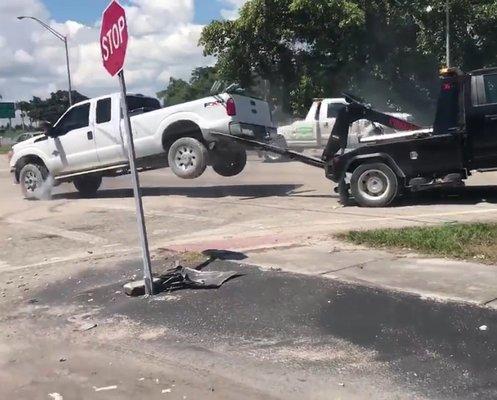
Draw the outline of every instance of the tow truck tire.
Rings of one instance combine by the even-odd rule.
[[[227,151],[217,152],[214,157],[215,160],[212,166],[215,172],[220,175],[224,177],[230,177],[235,176],[241,173],[244,169],[246,165],[247,161],[247,155],[246,150],[242,148],[231,151]]]
[[[183,179],[193,179],[202,175],[206,169],[208,162],[208,149],[199,140],[189,137],[183,137],[174,142],[169,149],[168,156],[168,162],[170,167],[175,175]]]
[[[51,188],[50,185],[44,185],[49,175],[47,168],[43,165],[33,163],[24,165],[19,174],[19,180],[23,194],[26,199],[41,199],[50,197]]]
[[[399,188],[398,178],[389,166],[383,163],[372,163],[370,164],[364,164],[360,165],[353,171],[350,184],[351,193],[358,204],[363,207],[384,207],[388,205],[397,197]]]
[[[94,197],[101,185],[102,181],[102,176],[87,176],[85,177],[81,177],[77,178],[72,182],[82,197],[87,198]]]

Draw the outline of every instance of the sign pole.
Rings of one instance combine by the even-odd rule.
[[[127,93],[123,69],[118,73],[121,92],[121,104],[124,120],[124,125],[128,147],[128,155],[132,180],[138,226],[140,239],[142,250],[145,289],[147,295],[154,295],[152,274],[150,257],[145,220],[138,173],[136,169],[135,160],[136,158],[131,126],[128,110],[126,94]]]

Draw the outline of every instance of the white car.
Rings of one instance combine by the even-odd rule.
[[[247,137],[257,140],[266,140],[277,132],[272,123],[269,105],[264,101],[237,94],[225,93],[162,109],[157,99],[136,95],[127,95],[138,166],[140,170],[169,166],[177,176],[187,179],[195,178],[201,175],[209,164],[221,176],[235,176],[244,169],[246,162],[246,150],[231,141],[215,136],[215,132],[228,133]],[[50,176],[58,183],[72,181],[79,192],[85,196],[91,196],[97,191],[104,176],[115,176],[129,173],[129,167],[121,108],[121,95],[117,93],[81,102],[73,106],[52,126],[47,126],[44,134],[15,145],[10,155],[10,168],[15,182],[20,183],[25,197],[34,197],[44,181]]]

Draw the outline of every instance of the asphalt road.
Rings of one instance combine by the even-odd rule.
[[[51,201],[22,201],[19,188],[10,183],[7,169],[0,168],[0,325],[0,386],[8,399],[43,399],[55,392],[70,398],[93,399],[151,398],[196,399],[443,399],[496,399],[495,311],[336,282],[322,276],[308,276],[217,261],[208,268],[235,269],[245,273],[217,290],[172,292],[149,300],[125,298],[120,285],[140,274],[139,252],[133,200],[128,176],[105,180],[102,189],[94,199],[80,199],[70,184],[58,186]],[[478,175],[471,179],[469,187],[451,193],[427,194],[406,198],[393,207],[383,209],[341,208],[321,170],[295,163],[265,164],[253,159],[239,177],[225,179],[208,170],[199,180],[181,181],[165,169],[141,174],[148,232],[156,272],[170,264],[170,250],[228,249],[242,252],[257,249],[296,249],[303,244],[319,244],[340,230],[430,224],[455,221],[495,220],[497,216],[497,174]],[[114,387],[101,392],[96,389]]]
[[[161,331],[149,345],[149,352],[166,355],[180,364],[193,362],[196,366],[225,374],[260,390],[268,396],[284,398],[345,398],[406,399],[415,398],[438,399],[495,399],[497,395],[497,338],[492,330],[482,331],[479,326],[497,327],[497,314],[493,311],[450,303],[437,303],[413,296],[338,283],[330,280],[240,266],[233,262],[213,262],[206,270],[234,270],[244,274],[227,282],[218,290],[184,290],[164,293],[150,300],[129,298],[117,293],[126,279],[135,273],[140,260],[134,259],[120,262],[112,268],[86,270],[75,276],[62,287],[57,283],[32,294],[41,310],[56,308],[89,313],[99,329],[113,331],[119,328],[126,330],[125,324],[107,321],[123,320],[131,321],[144,331]],[[267,386],[267,373],[271,376],[271,386]],[[157,262],[155,268],[160,269],[161,262]]]

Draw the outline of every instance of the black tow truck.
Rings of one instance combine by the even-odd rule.
[[[221,134],[245,145],[277,153],[293,160],[324,169],[327,178],[338,183],[337,190],[343,203],[352,196],[361,207],[385,207],[406,191],[418,191],[440,187],[464,186],[464,180],[474,172],[497,171],[497,68],[483,69],[465,73],[456,68],[446,68],[441,71],[441,87],[433,128],[424,128],[379,111],[351,95],[345,95],[348,104],[339,112],[329,140],[320,159],[308,156],[269,144],[258,138],[243,137]],[[359,147],[352,149],[347,148],[349,129],[354,122],[363,119],[396,129],[395,133],[379,133],[363,137]]]

